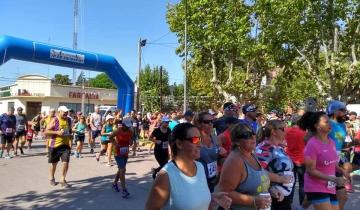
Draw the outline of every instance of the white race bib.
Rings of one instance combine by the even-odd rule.
[[[164,149],[168,149],[168,142],[166,141],[164,142],[162,142],[162,148]]]
[[[327,188],[330,189],[334,189],[336,187],[336,183],[331,181],[328,181],[327,184]]]
[[[107,137],[106,135],[106,141],[109,141],[110,140],[108,135]]]
[[[64,135],[70,135],[70,133],[69,128],[65,128],[63,129],[64,131]]]
[[[120,147],[120,155],[126,155],[127,154],[129,149],[127,148],[129,147]]]
[[[137,122],[133,123],[133,127],[136,128],[137,127],[137,123],[135,123]]]
[[[348,134],[345,138],[345,142],[347,143],[352,142],[351,138]]]
[[[25,129],[25,125],[18,125],[18,130],[24,130]]]
[[[5,131],[7,133],[12,133],[13,131],[13,129],[11,128],[6,128]]]
[[[216,176],[217,172],[217,162],[215,161],[207,164],[208,172],[208,178],[212,178]]]

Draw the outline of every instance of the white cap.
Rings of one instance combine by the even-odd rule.
[[[56,110],[54,108],[50,108],[49,112],[54,112]]]
[[[70,110],[65,106],[60,106],[59,108],[58,106],[58,111],[67,112]]]
[[[110,119],[114,119],[114,117],[110,115],[107,115],[105,119],[105,121],[108,121]]]

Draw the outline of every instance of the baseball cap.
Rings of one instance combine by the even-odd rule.
[[[167,117],[165,116],[161,118],[161,122],[170,122],[170,119]]]
[[[184,116],[194,116],[194,114],[191,110],[187,110],[184,114]]]
[[[127,127],[130,128],[132,127],[132,122],[130,118],[125,118],[127,119],[123,119],[122,124]]]
[[[114,119],[114,117],[110,115],[107,115],[105,121],[108,121],[110,119]]]
[[[17,110],[18,111],[23,111],[23,108],[22,107],[18,107]]]
[[[280,113],[276,110],[274,109],[270,111],[269,114],[274,114],[278,115]]]
[[[331,115],[335,113],[336,111],[341,110],[346,110],[346,107],[345,103],[344,103],[340,101],[335,100],[331,100],[328,104],[327,108],[326,110],[328,115]]]
[[[357,116],[357,112],[353,111],[352,110],[349,114],[349,115],[353,115]]]
[[[82,115],[82,112],[80,111],[76,113],[78,114],[76,115]]]
[[[55,112],[55,110],[56,109],[52,108],[48,111],[51,112]]]
[[[59,108],[58,106],[58,111],[67,112],[70,110],[65,106],[60,106]]]
[[[256,112],[257,108],[255,104],[246,104],[248,105],[244,105],[242,108],[242,112],[245,114],[249,112]]]
[[[238,106],[231,102],[226,102],[223,106],[223,110],[226,111],[231,111],[229,110],[236,111],[238,110]]]

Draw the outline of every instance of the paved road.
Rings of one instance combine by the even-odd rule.
[[[73,186],[68,189],[64,189],[59,186],[51,187],[48,182],[48,166],[41,140],[34,143],[34,149],[24,156],[20,157],[16,157],[10,160],[4,159],[0,159],[0,210],[17,209],[58,209],[95,210],[104,209],[139,210],[143,209],[147,194],[151,186],[152,180],[150,173],[151,168],[157,165],[152,155],[148,155],[147,152],[141,152],[137,157],[129,159],[127,174],[128,186],[131,196],[129,199],[122,199],[119,193],[116,193],[111,190],[111,183],[113,179],[113,175],[116,171],[116,167],[107,167],[104,157],[99,163],[95,161],[94,155],[86,154],[89,150],[85,148],[85,153],[84,158],[80,159],[72,158],[67,180]],[[360,178],[355,181],[355,188],[356,192],[350,195],[350,199],[345,210],[352,210],[359,209],[360,201]],[[59,169],[55,177],[60,178]]]

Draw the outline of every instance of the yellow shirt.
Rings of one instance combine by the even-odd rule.
[[[49,147],[55,148],[62,145],[69,145],[70,147],[70,138],[71,134],[70,129],[69,122],[67,118],[66,119],[55,117],[54,120],[55,120],[55,124],[53,130],[53,131],[57,131],[64,130],[64,135],[62,136],[55,135],[51,135],[49,143]]]

